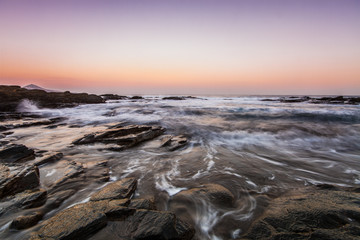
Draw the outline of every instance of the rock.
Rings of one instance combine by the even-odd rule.
[[[8,165],[0,164],[0,199],[23,191],[38,188],[40,184],[39,179],[39,171],[36,166],[28,165]]]
[[[20,119],[22,120],[11,124],[0,125],[0,130],[8,130],[18,128],[28,127],[32,126],[49,125],[57,123],[66,119],[67,118],[60,117],[56,117],[58,118],[44,119],[39,119],[41,120],[35,119],[37,120],[31,119],[32,120],[26,119]]]
[[[145,99],[141,96],[134,96],[130,97],[130,99],[134,100]]]
[[[345,239],[358,239],[358,235],[356,229],[360,229],[360,210],[359,205],[360,193],[344,189],[332,188],[328,186],[321,186],[318,188],[311,187],[302,189],[298,189],[288,195],[276,199],[270,204],[270,208],[258,219],[253,223],[251,228],[243,235],[241,239]]]
[[[229,190],[221,185],[217,184],[205,184],[205,185],[187,190],[182,191],[173,196],[173,197],[170,202],[179,201],[181,202],[184,201],[186,202],[193,199],[204,199],[207,201],[211,202],[211,203],[221,207],[233,207],[234,201],[235,201],[234,196]]]
[[[143,239],[154,239],[163,240],[167,239],[178,240],[191,240],[194,234],[194,229],[177,218],[173,213],[162,211],[158,211],[138,209],[126,216],[121,220],[109,223],[107,227],[96,234],[92,239],[110,239],[114,238],[119,239],[134,239],[138,240]]]
[[[35,157],[35,155],[34,150],[28,148],[24,145],[18,144],[13,144],[5,146],[1,149],[0,150],[0,162],[3,163],[11,163],[22,162],[36,158]]]
[[[42,219],[43,215],[43,213],[39,212],[32,212],[31,214],[20,216],[14,219],[11,223],[10,228],[19,230],[24,229],[31,227],[35,225]]]
[[[186,100],[186,98],[184,97],[174,96],[170,96],[172,97],[163,97],[162,100]]]
[[[162,134],[166,130],[159,126],[134,125],[129,125],[129,126],[113,128],[114,127],[102,131],[86,135],[79,139],[74,141],[73,144],[77,145],[80,144],[89,144],[98,142],[108,144],[113,143],[117,144],[119,149],[112,149],[115,150],[120,150],[128,148],[136,145],[140,143],[154,138]]]
[[[129,98],[125,96],[121,96],[116,94],[102,94],[104,95],[100,95],[103,99],[108,100],[124,100]]]
[[[186,145],[188,142],[187,138],[183,135],[175,136],[167,135],[165,136],[164,136],[162,140],[161,147],[166,147],[169,151],[173,151],[182,147]]]
[[[15,196],[9,197],[7,199],[3,199],[4,202],[0,210],[0,216],[7,213],[11,212],[12,213],[22,209],[32,208],[41,206],[46,202],[47,192],[46,190],[40,189],[41,190],[36,190],[32,191],[28,190],[21,193],[16,194]]]
[[[137,185],[137,180],[134,178],[124,178],[124,179],[111,183],[107,185],[102,189],[98,192],[92,195],[90,199],[91,201],[95,201],[111,199],[119,199],[128,198],[132,196],[136,189]]]
[[[40,159],[36,159],[34,164],[35,166],[39,166],[44,164],[53,162],[59,160],[63,157],[63,154],[60,152],[56,152],[58,153],[54,153],[48,154],[44,156]]]
[[[42,227],[31,238],[32,240],[39,239],[54,239],[58,240],[71,239],[86,239],[88,236],[106,226],[107,220],[105,213],[100,211],[96,211],[90,207],[86,204],[79,204],[67,209],[65,209],[43,223]]]
[[[81,93],[59,92],[47,92],[43,90],[35,89],[30,90],[16,86],[10,86],[0,85],[0,111],[5,112],[14,112],[21,101],[25,99],[36,102],[40,107],[54,108],[63,107],[73,106],[77,104],[90,103],[104,103],[105,101],[99,96],[93,94]]]
[[[132,199],[128,207],[131,208],[136,209],[140,209],[155,210],[155,204],[153,199]]]

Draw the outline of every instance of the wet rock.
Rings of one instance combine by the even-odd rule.
[[[124,179],[111,183],[107,185],[102,189],[98,192],[92,195],[90,199],[92,201],[96,201],[110,199],[119,199],[128,198],[132,196],[136,189],[137,185],[137,180],[134,178],[124,178]]]
[[[321,186],[318,188],[310,188],[300,189],[286,196],[275,199],[263,216],[256,220],[248,232],[240,239],[345,239],[357,239],[356,229],[360,229],[360,208],[357,200],[360,196],[359,193],[345,189],[331,188],[328,186]]]
[[[43,213],[39,212],[33,212],[31,213],[26,215],[20,216],[14,219],[11,223],[10,228],[19,230],[24,229],[31,227],[35,225],[42,219],[43,215]]]
[[[148,210],[139,209],[137,210],[133,209],[134,212],[117,221],[111,222],[108,223],[108,227],[97,233],[92,239],[113,239],[111,238],[120,239],[153,239],[166,240],[164,239],[183,240],[192,239],[194,233],[194,229],[177,218],[174,214],[169,212]]]
[[[173,197],[171,201],[174,202],[178,201],[182,202],[182,201],[186,202],[193,199],[203,199],[212,203],[213,204],[224,207],[233,207],[234,201],[234,195],[226,188],[221,185],[217,184],[205,184],[203,186],[182,191],[178,193],[174,196]]]
[[[65,169],[63,174],[65,174],[63,176],[52,184],[51,185],[51,190],[48,190],[52,192],[56,190],[64,185],[71,184],[68,182],[72,179],[77,177],[83,173],[84,173],[84,167],[80,164],[73,161],[71,162],[70,162],[64,167]]]
[[[3,163],[11,163],[22,162],[36,158],[35,157],[35,155],[34,150],[28,148],[24,145],[18,144],[10,144],[0,149],[0,162]]]
[[[130,125],[123,127],[122,126],[115,128],[110,128],[103,131],[98,132],[86,135],[83,137],[73,142],[73,144],[84,144],[99,143],[97,142],[108,144],[115,143],[120,147],[114,147],[120,149],[113,149],[116,150],[120,150],[128,148],[136,145],[140,143],[154,138],[162,134],[166,130],[159,126],[134,125]]]
[[[136,209],[140,209],[155,210],[155,204],[153,199],[132,199],[128,207],[131,208]]]
[[[0,199],[23,191],[38,188],[40,184],[39,179],[39,171],[36,166],[28,165],[8,165],[0,164]]]
[[[69,190],[59,191],[48,195],[48,199],[46,203],[46,208],[50,209],[50,210],[58,207],[67,199],[72,196],[76,193],[76,190],[70,189]]]
[[[53,162],[60,160],[63,156],[64,155],[60,152],[56,152],[58,153],[53,153],[47,154],[40,159],[36,159],[34,164],[35,166],[39,166],[45,164]]]
[[[35,126],[46,125],[50,125],[55,124],[66,119],[67,118],[60,117],[56,117],[58,118],[44,119],[39,119],[41,120],[35,119],[20,119],[22,120],[11,124],[8,124],[0,125],[0,130],[8,130],[17,128],[21,128]]]
[[[183,135],[175,136],[167,135],[165,136],[164,136],[162,140],[161,147],[166,147],[169,151],[173,151],[180,148],[184,146],[188,143],[188,139]]]
[[[39,190],[29,191],[25,191],[21,193],[19,193],[14,196],[9,197],[5,199],[3,199],[0,210],[0,216],[9,213],[13,213],[19,211],[20,209],[24,209],[37,207],[42,206],[46,201],[47,193],[48,192],[42,189],[41,189]]]
[[[60,212],[51,218],[44,222],[43,226],[31,237],[32,240],[39,239],[55,239],[59,240],[68,239],[86,239],[88,236],[106,226],[107,222],[106,216],[104,212],[99,211],[95,211],[86,204],[79,204],[67,209]]]

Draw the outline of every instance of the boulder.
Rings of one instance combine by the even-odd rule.
[[[125,178],[118,181],[109,184],[99,191],[91,196],[90,200],[93,201],[105,200],[112,199],[118,199],[129,198],[132,196],[136,189],[137,185],[137,180],[134,178]]]
[[[39,179],[39,171],[36,166],[28,165],[8,165],[0,164],[0,199],[23,191],[38,188],[40,184]]]
[[[184,146],[188,143],[188,139],[183,135],[175,136],[167,135],[165,136],[164,136],[162,140],[161,147],[166,147],[169,151],[173,151],[180,148]]]
[[[24,145],[18,144],[10,144],[0,149],[0,162],[3,163],[11,163],[22,162],[36,158],[35,157],[35,155],[34,150],[28,148]]]
[[[134,125],[124,126],[112,127],[102,131],[86,135],[83,137],[73,142],[74,145],[82,144],[103,143],[108,144],[112,143],[117,145],[119,149],[112,149],[115,150],[120,150],[128,148],[136,145],[140,143],[154,138],[162,134],[166,130],[159,126]]]
[[[285,196],[276,199],[270,204],[270,208],[266,210],[264,214],[254,222],[248,231],[244,233],[241,239],[340,239],[358,239],[360,231],[360,210],[359,205],[360,193],[355,191],[320,186],[320,188],[312,187],[301,189],[297,189]]]

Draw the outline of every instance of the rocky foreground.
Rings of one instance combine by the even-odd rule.
[[[4,230],[10,234],[15,231],[24,232],[24,239],[159,239],[174,239],[183,240],[197,239],[193,215],[196,210],[196,199],[205,199],[215,206],[236,211],[238,200],[230,190],[218,183],[212,182],[180,191],[169,198],[169,211],[156,210],[156,196],[137,198],[135,193],[139,182],[134,178],[125,178],[110,182],[110,170],[106,160],[87,164],[83,164],[73,160],[64,159],[63,153],[32,149],[24,145],[12,143],[5,137],[12,134],[13,129],[34,126],[42,126],[50,130],[63,124],[63,118],[40,119],[32,118],[12,124],[0,124],[0,219],[10,219],[9,223]],[[265,207],[252,216],[252,225],[242,226],[241,231],[233,238],[242,239],[360,239],[360,189],[337,187],[329,185],[319,185],[290,190],[279,196],[247,192]],[[87,134],[73,141],[69,147],[97,144],[108,151],[123,151],[148,141],[158,139],[160,143],[159,148],[163,151],[175,151],[188,145],[188,136],[182,135],[177,136],[165,135],[166,129],[161,126],[147,125],[129,125],[120,123],[110,127]],[[61,208],[62,204],[92,181],[101,184],[101,188],[93,192],[85,202],[78,203],[65,209]],[[47,186],[41,185],[41,168],[56,162],[63,176]],[[24,93],[30,100],[34,90],[23,90],[18,87],[9,87],[14,90],[14,95],[5,99],[15,106],[20,100],[16,96]],[[47,98],[33,98],[44,105]],[[82,98],[95,99],[92,95],[78,95]],[[60,97],[70,96],[69,93],[56,93]],[[118,96],[107,96],[112,99]],[[13,115],[18,118],[23,116]]]

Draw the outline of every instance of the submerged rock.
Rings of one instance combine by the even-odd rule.
[[[23,191],[38,188],[40,184],[39,175],[39,171],[36,166],[28,165],[8,165],[0,164],[0,199]]]
[[[180,148],[184,146],[188,143],[188,139],[183,135],[175,136],[167,135],[165,136],[164,136],[162,140],[161,147],[166,147],[169,151],[173,151]]]
[[[166,130],[159,126],[134,125],[130,125],[124,127],[122,126],[114,127],[98,132],[86,135],[72,143],[76,145],[81,144],[103,143],[108,144],[113,143],[119,145],[118,149],[113,150],[120,150],[128,148],[136,145],[140,143],[154,138],[162,134]]]
[[[54,153],[46,154],[39,159],[36,159],[34,165],[38,166],[49,163],[59,160],[63,157],[63,154],[60,152],[56,152],[58,153]]]
[[[203,199],[213,204],[217,205],[221,207],[233,207],[233,206],[235,199],[233,194],[226,188],[221,185],[217,184],[205,184],[204,186],[188,189],[190,190],[185,190],[178,193],[172,198],[171,202],[177,202],[175,201],[186,202],[190,200],[190,201],[194,199]]]
[[[103,97],[103,99],[108,100],[124,100],[129,98],[126,96],[122,96],[115,94],[103,94],[99,96]]]
[[[119,199],[128,198],[132,196],[136,189],[137,185],[137,180],[134,178],[125,178],[118,181],[111,183],[107,185],[102,189],[98,192],[92,195],[90,199],[91,201],[95,201],[113,199]]]
[[[275,199],[268,210],[260,218],[255,221],[250,229],[241,239],[340,239],[358,239],[360,231],[360,210],[359,205],[360,193],[355,191],[342,190],[334,188],[311,188],[301,189],[289,195]]]
[[[35,158],[35,154],[34,150],[30,149],[24,145],[18,144],[10,144],[0,149],[0,162],[3,163],[11,163],[22,162],[33,159]]]

